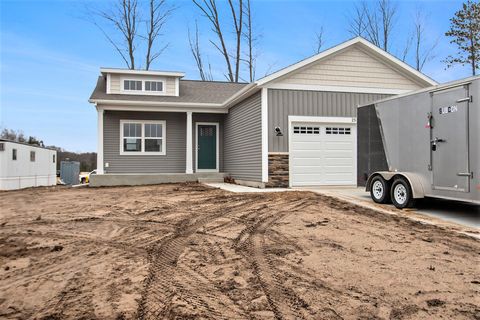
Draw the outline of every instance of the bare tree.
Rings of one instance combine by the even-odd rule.
[[[220,17],[217,5],[216,0],[192,0],[195,5],[201,10],[204,15],[211,23],[211,29],[217,37],[219,43],[210,40],[210,42],[222,55],[225,61],[227,68],[227,74],[225,75],[228,80],[232,82],[238,82],[240,75],[241,52],[243,22],[243,16],[244,12],[243,5],[243,0],[238,0],[235,4],[233,0],[227,0],[232,17],[235,37],[235,47],[232,51],[235,53],[231,55],[227,47],[223,27],[220,22]]]
[[[419,10],[416,11],[414,22],[414,36],[415,62],[415,66],[418,71],[422,70],[426,62],[434,58],[434,51],[438,43],[438,38],[431,46],[426,46],[425,44],[427,40],[425,36],[425,30],[426,18],[423,13]]]
[[[163,28],[168,18],[175,8],[172,7],[166,8],[166,0],[149,0],[149,13],[148,18],[146,22],[146,29],[147,37],[146,35],[147,46],[145,66],[145,70],[149,70],[152,62],[159,57],[168,46],[168,44],[163,45],[160,49],[156,50],[154,48],[155,43],[160,35]]]
[[[394,28],[395,17],[397,12],[397,7],[389,0],[379,0],[374,3],[364,1],[356,5],[352,17],[350,17],[349,32],[354,35],[364,37],[377,46],[382,48],[386,51],[389,51],[389,47],[392,31]]]
[[[321,52],[322,47],[324,43],[324,28],[325,27],[321,26],[319,31],[317,33],[316,31],[315,37],[316,41],[315,42],[316,44],[315,51],[317,54]]]
[[[190,47],[191,52],[195,60],[200,77],[203,81],[212,81],[213,79],[211,71],[210,64],[208,70],[205,69],[203,58],[200,47],[198,25],[196,20],[195,23],[195,35],[193,40],[190,32],[190,28],[188,31],[188,35]]]
[[[365,6],[362,2],[362,4],[355,4],[354,9],[353,15],[349,18],[350,21],[349,26],[349,30],[348,30],[352,35],[357,36],[364,36],[365,32],[366,17],[364,16],[366,15],[365,10]]]
[[[245,60],[247,65],[249,77],[249,81],[252,82],[255,80],[256,72],[256,61],[257,57],[256,46],[258,39],[256,35],[254,34],[252,13],[251,6],[251,0],[246,0],[245,4],[244,13],[246,18],[245,25],[244,38],[247,43],[247,52],[246,56],[247,56]]]
[[[99,28],[106,38],[114,47],[126,64],[129,69],[135,69],[135,58],[134,53],[136,49],[137,33],[137,25],[140,20],[140,17],[138,9],[138,0],[116,0],[112,10],[96,10],[91,13],[112,25],[121,35],[122,41],[118,42],[114,40],[106,30],[94,18],[92,22]]]
[[[413,36],[414,35],[410,34],[407,39],[404,47],[402,52],[401,53],[401,58],[402,62],[406,62],[408,56],[410,52],[413,41]]]

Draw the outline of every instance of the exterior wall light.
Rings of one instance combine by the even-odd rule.
[[[283,134],[280,127],[275,127],[275,130],[276,136],[283,136]]]

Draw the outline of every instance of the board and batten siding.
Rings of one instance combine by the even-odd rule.
[[[186,113],[139,112],[105,111],[104,118],[104,162],[109,164],[109,168],[105,168],[106,173],[184,173],[186,168]],[[120,120],[166,120],[166,155],[120,155]]]
[[[276,81],[275,84],[309,85],[316,86],[331,86],[354,87],[381,89],[412,90],[419,89],[423,87],[393,67],[384,63],[367,53],[357,46],[352,46],[332,56],[319,61],[307,66]]]
[[[235,179],[247,181],[261,182],[262,178],[262,152],[261,129],[261,93],[259,92],[246,99],[229,109],[229,113],[225,115],[224,128],[224,170]]]
[[[122,83],[121,82],[121,78],[136,80],[143,80],[147,79],[150,80],[155,79],[155,76],[149,76],[135,75],[133,76],[117,74],[110,74],[110,94],[116,94],[123,93],[121,90]],[[165,95],[172,96],[176,96],[176,82],[175,77],[164,77],[160,77],[160,80],[165,80],[165,88],[166,90]]]
[[[307,116],[330,117],[356,117],[358,105],[389,97],[390,95],[379,94],[332,92],[307,91],[295,90],[268,89],[268,140],[269,152],[288,152],[288,141],[289,137],[288,126],[288,116]],[[278,126],[282,129],[283,136],[276,136],[274,129]]]

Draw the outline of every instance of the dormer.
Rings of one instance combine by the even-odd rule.
[[[109,94],[146,95],[161,96],[179,96],[179,82],[180,78],[184,77],[185,73],[180,72],[135,70],[110,68],[101,68],[100,70],[106,81],[106,93]]]

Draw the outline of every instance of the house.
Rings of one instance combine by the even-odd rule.
[[[46,148],[8,140],[0,139],[0,190],[11,190],[31,187],[56,185],[56,168],[57,154],[56,150]]]
[[[231,176],[237,183],[260,187],[278,187],[320,185],[355,185],[357,180],[356,157],[356,110],[358,105],[434,85],[436,82],[362,38],[358,37],[278,71],[253,83],[235,83],[183,80],[184,73],[178,72],[146,71],[102,68],[100,77],[89,101],[95,104],[98,115],[98,174],[90,180],[93,186],[108,185],[192,181],[204,179],[220,179],[225,175]]]

